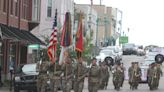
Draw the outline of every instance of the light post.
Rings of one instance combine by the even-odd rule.
[[[96,42],[95,40],[96,44],[95,42],[96,48],[97,46],[98,41],[97,43],[98,35],[98,28],[99,24],[98,26],[99,22],[99,18],[97,18],[96,23],[96,27],[97,25],[96,30]]]

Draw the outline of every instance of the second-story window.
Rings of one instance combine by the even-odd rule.
[[[13,9],[14,11],[13,6],[13,0],[10,0],[10,14],[13,15]]]
[[[32,20],[34,21],[38,21],[39,20],[39,16],[40,10],[39,12],[40,8],[39,6],[40,4],[39,0],[33,0],[32,11]]]
[[[18,16],[18,1],[17,0],[13,0],[15,1],[15,16]]]
[[[1,12],[2,4],[2,0],[0,0],[0,10]]]
[[[7,4],[6,6],[7,3],[7,0],[3,0],[3,12],[6,12],[7,8]]]
[[[47,11],[47,17],[51,17],[52,11],[52,0],[48,0]]]
[[[29,1],[27,0],[23,0],[22,9],[22,18],[24,19],[28,19],[28,5]]]

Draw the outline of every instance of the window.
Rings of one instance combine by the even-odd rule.
[[[32,20],[34,21],[38,21],[39,19],[39,12],[40,14],[39,9],[40,9],[39,4],[40,4],[39,0],[33,0],[32,13]]]
[[[2,0],[0,0],[0,10],[1,12],[2,4]]]
[[[3,0],[3,12],[6,12],[7,8],[7,4],[6,6],[7,3],[7,0]]]
[[[15,16],[18,16],[18,4],[17,0],[13,0],[15,1]]]
[[[23,0],[22,9],[22,18],[24,19],[28,19],[28,0]]]
[[[13,61],[16,62],[16,45],[12,43],[10,43],[9,51],[8,60],[9,61]],[[8,62],[8,63],[9,63],[10,62]]]
[[[52,0],[48,0],[47,13],[47,17],[51,17],[52,11]]]
[[[13,9],[14,11],[13,6],[13,0],[10,0],[10,14],[13,15]]]

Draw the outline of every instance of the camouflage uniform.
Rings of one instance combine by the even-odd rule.
[[[84,80],[86,76],[88,73],[87,74],[88,70],[87,69],[82,62],[78,62],[78,63],[75,67],[74,73],[75,75],[74,88],[74,92],[82,92],[84,85]]]
[[[100,76],[100,70],[99,66],[94,63],[91,67],[89,72],[88,81],[88,86],[89,92],[97,92],[99,88]],[[95,60],[94,62],[96,62]]]
[[[63,86],[62,90],[63,88],[63,92],[70,92],[72,88],[72,84],[73,74],[73,69],[72,64],[70,59],[69,58],[67,62],[66,60],[66,64],[65,62],[62,66],[63,77],[62,75],[62,88]]]
[[[133,89],[137,89],[140,79],[141,75],[141,70],[136,64],[135,67],[132,67],[134,66],[130,67],[128,72],[129,78],[130,89],[135,90]]]
[[[39,62],[37,65],[37,71],[39,71],[39,74],[37,78],[37,92],[45,92],[46,90],[48,77],[47,73],[49,66],[48,62],[46,61],[45,61],[40,64]]]
[[[58,90],[61,86],[61,80],[60,76],[62,72],[61,69],[61,65],[57,64],[59,63],[55,63],[51,65],[51,78],[50,76],[51,80],[50,78],[51,82],[51,86],[50,84],[51,90],[51,92],[57,92]]]
[[[122,81],[122,75],[123,71],[120,66],[118,66],[114,69],[113,74],[113,82],[115,89],[116,90],[120,90],[121,85]]]
[[[107,89],[109,78],[110,77],[109,73],[109,69],[105,62],[104,61],[100,67],[101,72],[100,85],[100,89]]]
[[[149,77],[148,83],[151,91],[152,90],[158,89],[159,81],[160,77],[162,73],[161,69],[155,64],[153,64],[151,68],[150,68],[148,73]]]

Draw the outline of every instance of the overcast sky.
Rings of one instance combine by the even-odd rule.
[[[164,0],[102,0],[102,4],[106,5],[107,6],[111,6],[119,9],[123,11],[123,29],[129,36],[129,42],[141,45],[146,45],[153,44],[157,45],[164,46],[164,8]],[[73,0],[78,4],[90,4],[90,0]],[[99,4],[100,1],[98,0],[93,0],[93,4]],[[129,26],[130,30],[128,34],[127,32],[127,29]]]

